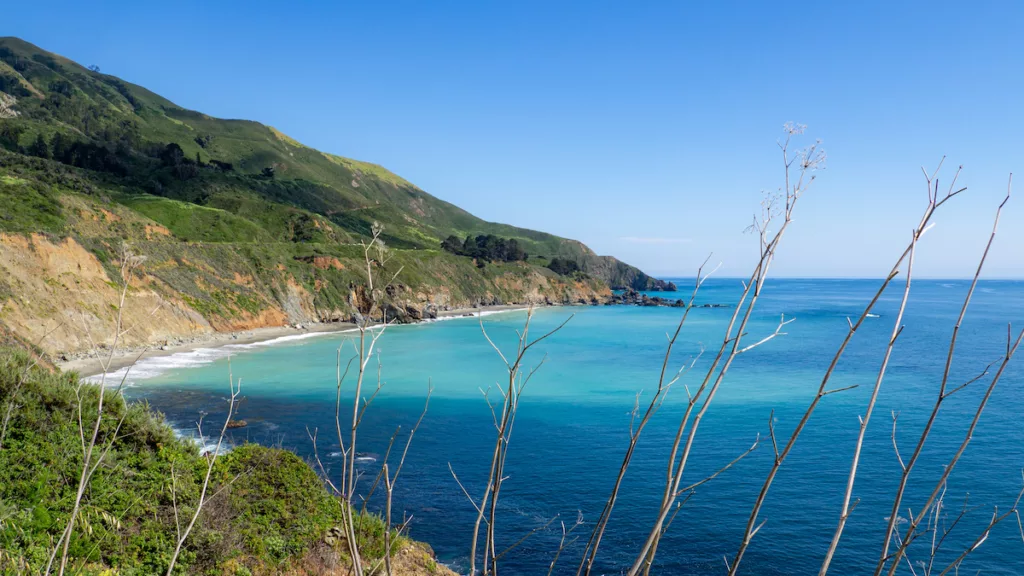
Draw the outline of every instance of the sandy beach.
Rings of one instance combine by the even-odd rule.
[[[356,328],[355,324],[350,322],[330,322],[328,323],[304,323],[299,325],[257,328],[243,331],[217,332],[190,337],[186,342],[172,345],[153,345],[149,347],[135,347],[116,350],[109,362],[108,371],[115,371],[131,365],[140,359],[164,356],[190,351],[200,348],[214,348],[234,344],[250,344],[300,334],[340,332]],[[77,355],[57,364],[63,371],[74,371],[83,376],[90,376],[102,373],[109,351],[98,350]],[[493,312],[526,309],[526,305],[496,305],[476,308],[464,308],[438,312],[437,318],[445,318],[476,315],[481,312]]]

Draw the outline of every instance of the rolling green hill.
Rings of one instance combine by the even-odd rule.
[[[616,259],[596,255],[582,243],[541,232],[486,221],[433,196],[382,167],[318,151],[256,121],[219,119],[183,108],[150,91],[46,51],[17,38],[0,38],[0,201],[10,210],[0,218],[0,234],[45,234],[32,243],[74,241],[113,273],[112,256],[126,242],[149,257],[150,288],[165,299],[199,314],[216,329],[307,318],[338,319],[351,311],[350,286],[358,280],[352,265],[374,222],[384,225],[384,240],[406,267],[400,280],[410,306],[458,306],[505,302],[590,300],[612,288],[659,289],[665,284]],[[530,256],[524,261],[486,263],[440,250],[443,239],[491,235],[516,242]],[[0,281],[0,296],[19,296],[32,282],[10,277]],[[555,257],[576,262],[580,271],[563,277],[545,267]]]

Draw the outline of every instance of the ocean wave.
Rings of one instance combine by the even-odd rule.
[[[240,349],[249,349],[265,347],[317,337],[327,336],[356,331],[356,328],[349,328],[349,329],[334,331],[313,332],[298,334],[288,335],[257,342],[242,344],[228,344],[224,346],[225,348]]]
[[[218,456],[224,455],[231,451],[234,446],[226,439],[221,443],[219,451],[217,447],[217,439],[208,437],[198,437],[194,431],[188,431],[177,429],[173,429],[174,435],[183,440],[189,441],[198,446],[201,455],[213,454],[216,450]]]
[[[483,317],[512,312],[521,312],[527,310],[527,308],[511,308],[499,310],[486,310],[470,312],[463,314],[456,314],[427,319],[418,322],[415,324],[426,324],[439,322],[459,319]]]
[[[105,379],[102,373],[83,377],[84,381],[98,384],[102,382],[107,386],[119,386],[123,378],[126,387],[143,380],[152,378],[172,370],[206,365],[231,355],[236,352],[284,344],[321,336],[328,336],[357,330],[353,328],[344,330],[293,334],[251,343],[237,344],[226,344],[212,348],[202,347],[166,355],[159,355],[142,358],[131,366],[106,373]]]
[[[143,358],[131,365],[105,374],[97,374],[84,377],[84,381],[98,384],[103,383],[107,386],[119,386],[123,379],[126,386],[130,386],[138,381],[155,377],[174,369],[200,366],[212,363],[217,360],[231,354],[231,349],[227,346],[215,348],[197,348],[192,350],[161,356],[155,356]]]
[[[376,456],[369,455],[365,454],[358,454],[355,458],[355,463],[372,463],[377,461]],[[344,454],[340,451],[332,451],[327,454],[327,458],[341,458]]]
[[[132,365],[105,374],[101,373],[85,376],[84,381],[97,384],[101,383],[110,387],[117,387],[124,381],[124,386],[129,387],[143,380],[153,378],[172,370],[206,365],[231,355],[238,351],[257,349],[296,342],[312,338],[336,335],[357,331],[357,327],[341,330],[292,334],[250,343],[228,343],[212,348],[202,347],[166,355],[144,357]],[[472,317],[492,315],[525,310],[525,308],[513,308],[502,310],[486,310],[472,313]],[[461,318],[466,316],[456,315],[424,320],[416,324],[424,324]],[[371,330],[379,329],[381,326],[373,326]]]

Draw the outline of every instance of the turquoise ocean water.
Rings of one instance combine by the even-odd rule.
[[[683,312],[677,308],[608,307],[549,307],[536,311],[532,331],[539,334],[573,315],[566,328],[537,347],[532,363],[548,358],[525,391],[510,450],[499,518],[500,548],[554,517],[596,519],[613,481],[628,440],[629,416],[637,393],[653,391],[668,333]],[[427,415],[418,431],[396,491],[395,509],[413,517],[410,536],[431,543],[443,562],[465,568],[474,511],[447,470],[450,463],[473,494],[482,492],[495,431],[481,391],[502,381],[505,367],[481,334],[477,319],[458,319],[390,328],[378,344],[385,386],[366,414],[359,450],[379,460],[397,424],[407,430],[419,416],[429,381],[435,387]],[[196,352],[143,362],[134,373],[128,395],[151,402],[178,430],[189,431],[204,411],[210,423],[222,418],[228,389],[228,360],[244,391],[239,416],[249,423],[231,439],[284,446],[308,457],[312,453],[307,429],[320,428],[320,452],[326,465],[338,469],[337,446],[331,446],[337,348],[355,334],[341,333]],[[694,482],[725,464],[766,434],[773,410],[778,436],[786,438],[806,408],[834,351],[846,333],[846,316],[856,317],[880,282],[873,280],[775,280],[768,283],[748,335],[751,342],[773,331],[781,313],[796,319],[782,336],[737,359],[700,430],[686,477]],[[858,426],[896,311],[902,285],[895,285],[846,352],[832,387],[859,384],[860,388],[826,397],[776,480],[761,516],[767,521],[744,558],[744,574],[804,574],[816,572],[835,527]],[[832,574],[863,574],[877,559],[900,468],[891,443],[892,411],[900,412],[897,438],[904,455],[912,449],[936,394],[950,336],[968,281],[916,281],[900,337],[868,433],[854,495],[858,500],[833,566]],[[952,475],[945,497],[952,522],[969,492],[972,510],[945,541],[935,565],[948,563],[978,536],[996,506],[1006,511],[1021,488],[1024,453],[1024,368],[1015,360],[999,383],[967,453]],[[659,548],[656,574],[720,574],[737,548],[749,510],[772,459],[771,447],[765,444],[726,473],[699,489],[683,508]],[[644,434],[601,549],[599,573],[616,574],[627,568],[650,525],[665,477],[665,461],[686,392],[678,386]],[[982,281],[961,334],[953,368],[955,384],[968,379],[1002,354],[1008,321],[1024,328],[1024,282]],[[917,510],[963,434],[986,383],[985,379],[948,399],[911,481],[905,504]],[[1003,574],[1024,574],[1024,547],[1015,519],[1007,519],[964,563],[964,570]],[[693,310],[672,361],[678,366],[705,346],[717,349],[732,308]],[[560,535],[557,521],[505,556],[505,574],[545,574]],[[508,312],[483,317],[486,327],[499,344],[511,348],[526,313]],[[734,303],[741,289],[739,280],[715,279],[706,283],[697,303]],[[583,545],[579,541],[564,552],[556,573],[574,573]],[[694,385],[711,359],[707,354],[680,384]],[[912,548],[911,560],[926,559],[926,544]],[[362,466],[371,478],[380,463],[367,458]]]

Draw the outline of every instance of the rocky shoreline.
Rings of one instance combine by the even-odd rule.
[[[91,350],[75,353],[57,353],[54,358],[56,364],[62,371],[74,371],[83,376],[91,376],[101,373],[105,364],[110,372],[133,364],[142,357],[164,356],[204,348],[215,348],[231,344],[250,344],[287,336],[320,333],[343,332],[356,329],[356,323],[349,321],[311,322],[282,326],[264,327],[238,331],[205,332],[190,336],[179,336],[157,341],[145,346],[118,347],[112,354],[108,345],[102,344]],[[493,312],[525,309],[526,305],[488,305],[475,308],[464,308],[445,310],[437,310],[417,321],[407,320],[399,323],[412,323],[450,317],[470,317],[482,312]]]
[[[686,299],[674,299],[657,296],[652,297],[632,289],[628,289],[619,294],[613,294],[605,303],[608,305],[626,305],[649,306],[678,307],[683,308],[687,307],[688,303]],[[695,304],[691,307],[710,308],[730,308],[733,306],[728,304],[708,303],[702,304]]]
[[[102,372],[103,366],[109,362],[108,370],[112,371],[129,366],[142,357],[164,356],[204,348],[214,348],[231,344],[249,344],[287,336],[318,333],[341,332],[356,329],[356,324],[351,321],[315,321],[282,326],[263,327],[239,331],[204,332],[189,336],[178,336],[160,340],[145,346],[118,347],[112,355],[108,344],[101,344],[96,348],[84,352],[56,354],[54,360],[61,369],[89,376]],[[549,300],[537,305],[544,306],[575,305],[623,305],[672,307],[685,308],[687,304],[686,300],[649,296],[630,288],[620,293],[601,298],[580,299],[575,302],[556,302]],[[399,318],[398,323],[414,323],[443,318],[464,316],[470,317],[482,312],[490,312],[525,309],[526,304],[500,304],[494,303],[471,308],[445,309],[431,307],[424,309],[422,314],[404,315]],[[727,304],[706,304],[693,307],[710,308],[730,308]]]

